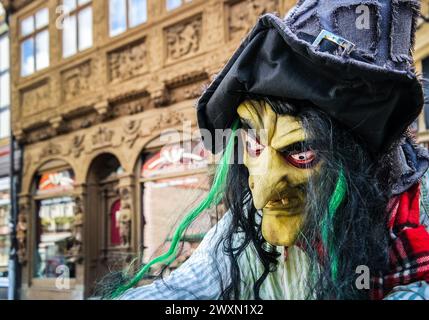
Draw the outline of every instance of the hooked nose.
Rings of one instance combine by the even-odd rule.
[[[255,208],[259,210],[265,207],[268,202],[279,195],[278,185],[284,180],[285,174],[281,171],[284,159],[276,150],[268,146],[263,151],[258,158],[258,165],[249,168],[249,186],[251,190]]]

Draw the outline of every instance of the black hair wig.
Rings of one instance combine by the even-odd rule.
[[[310,177],[307,187],[307,193],[304,225],[297,240],[305,250],[309,260],[309,273],[306,287],[308,299],[369,299],[369,290],[358,289],[355,284],[357,276],[356,270],[358,266],[367,266],[374,277],[388,267],[388,238],[386,210],[389,192],[386,175],[390,171],[381,160],[371,155],[363,142],[334,120],[309,103],[300,101],[286,101],[252,97],[253,100],[265,100],[277,114],[287,114],[300,118],[307,138],[322,164],[319,173]],[[243,164],[237,162],[231,164],[227,179],[224,201],[232,216],[232,222],[222,242],[223,249],[231,261],[231,282],[223,288],[222,299],[240,299],[240,283],[250,279],[241,279],[240,272],[239,257],[250,244],[256,249],[258,257],[265,271],[252,283],[254,298],[260,300],[260,289],[269,274],[278,267],[279,252],[264,250],[264,243],[258,211],[254,208],[248,181],[249,173]],[[345,177],[347,194],[345,199],[332,219],[327,219],[329,201],[338,179],[341,169]],[[322,228],[327,228],[329,240],[334,251],[338,267],[334,278],[331,267],[334,262],[332,252],[321,253],[319,244]],[[245,235],[238,244],[235,238],[236,232]],[[234,159],[239,159],[238,148]]]

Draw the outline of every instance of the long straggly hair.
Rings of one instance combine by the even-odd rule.
[[[311,146],[322,164],[318,174],[310,177],[306,189],[305,223],[296,241],[307,253],[309,267],[306,286],[308,299],[369,299],[369,290],[358,290],[355,284],[357,275],[356,268],[363,265],[369,268],[371,275],[377,275],[388,267],[388,241],[386,208],[389,194],[387,179],[389,167],[379,165],[380,160],[372,156],[366,147],[364,142],[360,141],[350,132],[314,106],[306,102],[277,100],[261,97],[249,97],[267,102],[277,114],[285,114],[298,117],[302,123],[307,139],[311,141]],[[247,168],[241,163],[241,151],[233,133],[216,174],[213,185],[208,195],[195,209],[188,213],[175,233],[173,244],[167,253],[156,258],[146,265],[142,265],[135,274],[124,272],[112,273],[98,285],[99,293],[103,298],[118,298],[127,290],[138,284],[153,264],[160,263],[167,265],[173,261],[177,255],[180,240],[190,223],[205,209],[219,202],[221,197],[232,218],[227,232],[216,246],[215,250],[221,249],[231,264],[230,282],[221,281],[222,290],[221,299],[242,299],[241,284],[245,282],[253,288],[253,298],[261,300],[261,288],[268,275],[277,269],[279,253],[265,250],[260,221],[261,215],[254,207],[248,181],[249,174]],[[255,279],[241,279],[239,259],[248,246],[254,246],[264,271]],[[235,240],[238,233],[244,235],[238,242]],[[233,153],[234,163],[228,162]],[[239,124],[235,122],[233,132]]]
[[[309,274],[307,278],[307,290],[308,298],[317,299],[369,299],[369,291],[356,288],[357,267],[363,265],[368,267],[373,276],[387,268],[388,260],[388,241],[386,208],[389,192],[383,176],[379,172],[378,161],[369,152],[362,141],[358,141],[351,133],[313,106],[306,103],[295,101],[282,101],[263,98],[277,114],[286,114],[298,117],[302,122],[307,139],[311,140],[311,146],[322,163],[320,173],[311,177],[308,182],[304,225],[298,237],[297,243],[304,248],[309,260]],[[253,298],[260,299],[260,289],[265,279],[277,266],[278,252],[266,252],[263,246],[264,242],[257,212],[253,205],[248,184],[248,171],[244,165],[236,163],[230,167],[226,185],[225,202],[232,215],[232,222],[225,239],[225,250],[231,262],[231,282],[223,291],[223,299],[240,299],[240,283],[249,279],[241,279],[238,259],[248,245],[253,245],[265,270],[253,284]],[[332,213],[329,209],[332,196],[338,188],[339,180],[346,192],[346,197]],[[234,239],[237,232],[245,233],[243,240],[238,245]]]

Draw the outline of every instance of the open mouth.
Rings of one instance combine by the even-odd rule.
[[[282,197],[284,198],[269,201],[264,208],[267,209],[282,209],[280,210],[294,209],[299,207],[299,200],[298,198],[294,198]]]

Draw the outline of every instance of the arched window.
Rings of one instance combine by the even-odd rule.
[[[70,278],[75,278],[75,257],[73,252],[76,241],[75,236],[75,205],[73,194],[75,181],[73,171],[64,164],[60,165],[60,162],[52,162],[39,171],[35,179],[35,189],[34,196],[36,212],[34,228],[35,240],[35,245],[33,257],[33,278],[56,278],[66,270]]]

